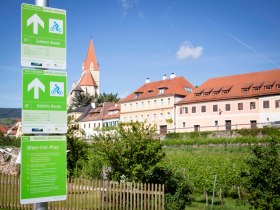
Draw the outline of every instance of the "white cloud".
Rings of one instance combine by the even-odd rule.
[[[138,0],[121,0],[121,3],[123,11],[123,15],[126,16],[128,9],[132,8],[137,4]]]
[[[178,60],[182,60],[190,58],[196,59],[200,57],[201,56],[203,51],[203,47],[201,46],[194,47],[190,42],[184,42],[179,48],[179,49],[176,53],[176,57]]]

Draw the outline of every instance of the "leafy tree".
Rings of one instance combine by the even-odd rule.
[[[91,95],[88,93],[79,92],[72,98],[72,102],[71,106],[73,107],[77,107],[86,106],[92,103],[97,98],[97,94],[93,95]]]
[[[96,102],[98,104],[100,104],[104,102],[115,102],[115,103],[119,102],[120,98],[119,96],[118,98],[118,94],[114,94],[112,93],[108,94],[104,92],[102,93],[97,97]]]
[[[73,129],[69,129],[67,136],[67,151],[68,149],[67,158],[67,164],[68,176],[71,177],[75,177],[79,176],[80,172],[84,166],[87,161],[88,161],[89,145],[85,142],[81,140],[74,135],[74,131]]]
[[[126,124],[120,123],[116,131],[105,132],[94,138],[96,142],[95,151],[100,153],[107,161],[111,169],[109,176],[112,179],[120,181],[122,175],[128,181],[135,181],[144,182],[148,180],[153,170],[158,162],[162,160],[165,155],[162,150],[160,140],[155,138],[155,134],[156,128],[146,124],[137,122],[135,123],[130,123]]]
[[[249,203],[256,209],[265,209],[267,210],[280,209],[280,161],[279,146],[276,141],[272,140],[267,147],[263,146],[254,146],[252,149],[253,157],[246,160],[248,167],[248,171],[243,172],[242,176],[245,177],[245,186],[247,190]]]

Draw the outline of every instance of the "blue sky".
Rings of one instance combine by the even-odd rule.
[[[63,1],[59,0],[49,0],[49,7],[65,9],[67,13],[67,59],[68,89],[80,78],[82,62],[85,58],[90,38],[92,35],[98,61],[100,65],[101,92],[116,93],[123,97],[132,92],[144,83],[148,76],[152,81],[161,80],[163,73],[168,75],[174,72],[179,76],[183,76],[194,85],[199,85],[209,78],[213,77],[252,72],[280,68],[280,29],[279,25],[280,15],[280,0],[274,0],[82,0]],[[0,107],[21,107],[21,74],[22,68],[20,64],[20,18],[21,3],[35,4],[35,0],[7,0],[1,1],[0,16],[1,25],[0,42],[0,88],[1,94]]]

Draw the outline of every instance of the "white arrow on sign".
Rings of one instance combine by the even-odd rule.
[[[27,18],[27,26],[31,25],[33,22],[33,34],[38,34],[38,24],[41,25],[42,28],[44,28],[44,23],[42,19],[35,13],[36,14],[32,15],[28,20]]]
[[[42,83],[38,78],[35,78],[33,81],[28,84],[28,93],[33,87],[34,89],[34,99],[39,99],[39,89],[41,89],[44,93],[45,91],[45,87]]]

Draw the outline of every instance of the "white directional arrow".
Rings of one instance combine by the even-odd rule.
[[[45,87],[42,83],[38,78],[35,78],[33,81],[28,84],[28,93],[33,87],[34,89],[34,99],[39,99],[39,89],[41,89],[44,93],[45,91]]]
[[[44,28],[44,23],[42,19],[35,13],[36,14],[32,15],[28,20],[27,18],[27,26],[31,25],[33,22],[33,34],[38,34],[38,24],[41,25],[42,28]]]

